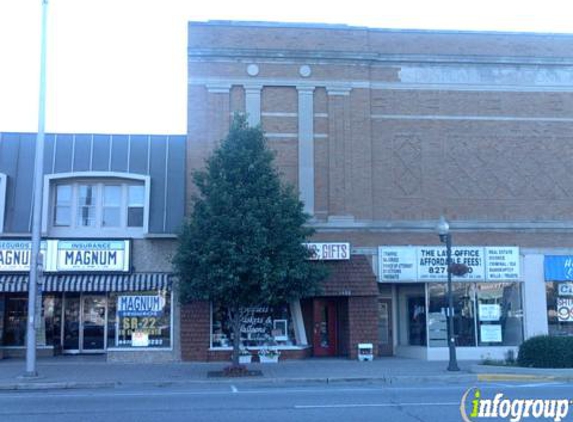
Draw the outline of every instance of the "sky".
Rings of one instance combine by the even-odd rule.
[[[76,133],[186,134],[186,22],[191,21],[224,20],[302,22],[341,24],[379,28],[429,29],[573,33],[573,15],[568,1],[560,0],[473,0],[402,0],[398,1],[355,0],[351,2],[314,0],[263,1],[255,0],[49,0],[48,13],[47,50],[46,132]],[[36,132],[38,127],[40,36],[42,0],[0,0],[0,131]]]

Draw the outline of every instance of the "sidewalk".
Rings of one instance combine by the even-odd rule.
[[[221,370],[228,363],[202,363],[194,362],[159,364],[127,364],[107,363],[104,356],[62,356],[38,360],[37,368],[39,377],[35,379],[20,378],[26,368],[24,360],[10,359],[0,360],[0,390],[31,389],[98,388],[109,388],[134,385],[147,386],[158,386],[201,383],[242,383],[246,382],[269,383],[282,383],[321,382],[325,383],[359,381],[394,383],[451,382],[476,382],[485,374],[475,374],[476,362],[459,362],[460,372],[450,372],[446,370],[447,362],[432,362],[401,358],[381,358],[371,362],[361,362],[343,359],[313,359],[284,361],[277,364],[250,364],[248,368],[262,370],[263,377],[235,378],[208,378],[207,372]],[[496,374],[495,367],[487,367],[488,375]]]

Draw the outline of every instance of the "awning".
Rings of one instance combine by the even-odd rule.
[[[172,285],[171,274],[167,273],[136,273],[132,274],[110,275],[103,274],[75,275],[52,274],[46,275],[42,278],[42,291],[47,292],[97,292],[130,291],[165,290],[171,290]],[[28,280],[29,276],[27,275],[0,275],[0,292],[26,292],[28,289]]]

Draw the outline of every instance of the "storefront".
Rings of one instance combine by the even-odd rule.
[[[453,301],[453,319],[458,357],[462,359],[479,359],[485,356],[502,357],[507,350],[515,350],[523,341],[524,331],[523,281],[521,277],[519,247],[468,247],[462,246],[451,249],[453,262],[467,265],[470,271],[462,277],[453,277],[452,291]],[[397,355],[433,360],[448,359],[447,337],[448,294],[447,289],[446,252],[444,247],[403,247],[381,246],[378,251],[379,283],[392,292],[392,298],[395,305],[396,329],[397,334],[394,340]]]
[[[544,260],[546,296],[547,300],[548,334],[558,336],[573,336],[573,256],[565,255],[547,255]]]
[[[40,316],[37,329],[37,342],[40,354],[49,355],[61,353],[107,353],[135,351],[171,351],[173,347],[173,300],[170,273],[141,273],[134,271],[132,264],[132,241],[125,239],[84,239],[78,240],[50,239],[43,242],[44,271],[39,283],[37,311]],[[0,240],[0,342],[5,356],[21,356],[24,352],[26,329],[28,295],[28,275],[30,259],[30,241],[25,239]]]
[[[275,306],[262,305],[244,309],[241,318],[241,346],[254,354],[262,348],[277,348],[281,353],[281,359],[341,356],[355,358],[358,344],[368,342],[377,346],[377,305],[378,291],[371,263],[362,255],[351,255],[349,243],[312,243],[307,246],[314,251],[313,260],[320,261],[329,269],[329,277],[323,281],[321,295]],[[231,322],[225,307],[207,302],[196,302],[182,307],[181,331],[182,339],[182,356],[184,360],[227,360],[230,356],[233,340]]]

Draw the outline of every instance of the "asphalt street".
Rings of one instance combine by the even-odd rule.
[[[76,422],[132,422],[247,421],[251,422],[288,421],[304,422],[309,421],[354,421],[418,421],[462,421],[460,406],[464,392],[476,387],[480,389],[481,397],[492,397],[501,392],[508,398],[537,399],[573,399],[573,385],[564,383],[523,384],[501,383],[491,383],[474,385],[458,384],[385,385],[372,383],[296,384],[206,384],[188,386],[151,387],[145,388],[138,387],[95,390],[6,391],[0,393],[0,422],[45,422],[49,421]],[[564,420],[573,420],[573,404],[570,413]],[[489,418],[481,420],[510,420],[499,418]]]

